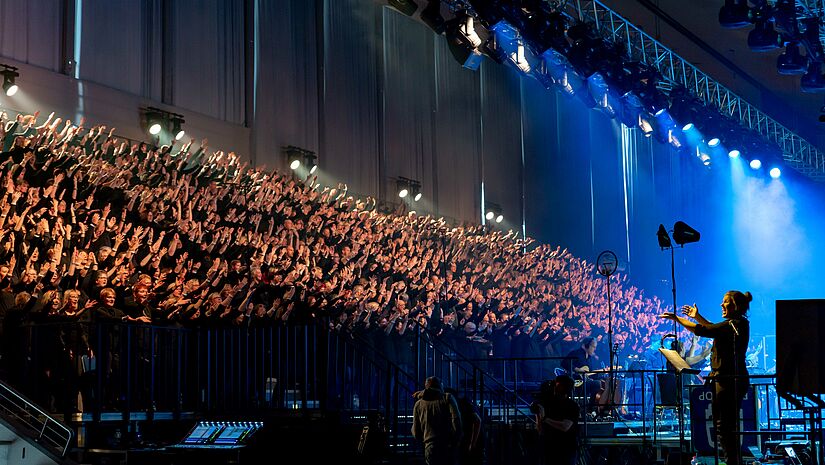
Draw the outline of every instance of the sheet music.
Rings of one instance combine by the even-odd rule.
[[[670,364],[674,366],[678,374],[697,374],[701,371],[691,367],[680,355],[677,351],[663,348],[657,349],[660,351]]]

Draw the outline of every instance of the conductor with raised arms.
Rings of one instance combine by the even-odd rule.
[[[746,358],[749,336],[749,322],[746,316],[752,297],[751,293],[732,290],[726,293],[721,304],[723,321],[719,323],[712,323],[700,314],[696,305],[686,305],[681,308],[686,316],[692,318],[695,322],[672,313],[661,314],[661,318],[675,321],[696,335],[713,339],[711,358],[711,378],[715,384],[715,393],[712,403],[713,415],[718,437],[728,465],[741,465],[741,451],[740,440],[736,431],[740,406],[749,386]]]

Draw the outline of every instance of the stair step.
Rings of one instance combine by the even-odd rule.
[[[780,421],[781,424],[790,425],[806,425],[810,423],[810,419],[800,418],[781,418]]]

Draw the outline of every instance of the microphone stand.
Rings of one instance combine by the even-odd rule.
[[[613,342],[612,313],[612,303],[610,279],[617,269],[618,265],[618,259],[612,251],[606,251],[601,253],[597,259],[597,271],[607,279],[608,323],[608,328],[609,362],[608,367],[609,371],[608,378],[608,385],[603,394],[608,394],[608,400],[606,404],[607,410],[612,415],[618,416],[615,411],[614,399],[616,387],[615,371],[618,347]]]
[[[674,313],[677,313],[677,293],[676,289],[675,268],[675,257],[674,246],[672,245],[670,246],[671,254],[671,278],[672,286],[673,308]],[[679,331],[679,326],[674,319],[673,324],[674,328],[672,329],[675,335],[677,346],[680,338]]]
[[[615,367],[614,360],[617,354],[617,347],[614,346],[613,341],[612,316],[612,303],[611,298],[610,275],[606,275],[607,285],[608,313],[608,333],[609,355],[609,362],[608,366],[609,370],[608,381],[608,389],[605,391],[608,393],[607,410],[613,416],[615,412],[615,408],[613,400],[615,393]]]

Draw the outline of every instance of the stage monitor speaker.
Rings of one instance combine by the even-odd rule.
[[[825,343],[822,339],[825,334],[825,300],[812,300],[777,300],[776,305],[776,328],[777,388],[780,393],[789,393],[799,395],[807,395],[825,393]]]

